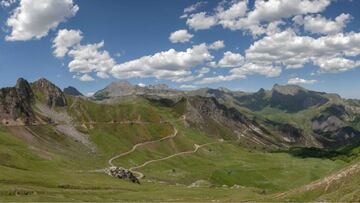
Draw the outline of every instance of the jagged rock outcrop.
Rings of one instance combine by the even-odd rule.
[[[352,127],[346,120],[348,116],[344,106],[340,105],[331,105],[331,106],[322,111],[320,115],[317,116],[312,119],[312,128],[314,132],[317,136],[317,139],[321,141],[325,146],[332,147],[338,147],[350,145],[354,146],[360,143],[360,132]]]
[[[40,101],[43,100],[50,107],[56,107],[54,106],[62,107],[67,105],[67,102],[63,92],[62,93],[61,89],[56,86],[45,78],[42,78],[32,83],[32,87],[37,96]]]
[[[63,93],[67,95],[74,96],[82,96],[84,95],[75,88],[75,87],[70,86],[66,88],[64,88]]]
[[[189,97],[188,100],[186,110],[186,120],[191,126],[199,129],[209,135],[218,136],[227,139],[233,139],[240,140],[260,146],[264,148],[277,148],[286,147],[287,143],[280,137],[272,134],[260,124],[253,120],[248,118],[246,115],[231,107],[228,107],[220,103],[214,98],[209,98],[196,96],[194,97]]]
[[[135,183],[140,184],[140,182],[136,176],[130,171],[122,168],[116,167],[110,167],[110,168],[106,170],[106,173],[111,176],[121,179],[129,181]]]
[[[34,99],[34,95],[32,91],[28,82],[25,79],[19,78],[15,87],[9,87],[0,89],[0,119],[4,125],[10,125],[29,124],[32,122],[34,122],[35,116],[31,106]]]

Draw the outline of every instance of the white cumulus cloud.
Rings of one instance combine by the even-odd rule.
[[[217,41],[213,42],[215,43],[210,44],[209,49],[216,50],[217,50],[221,49],[225,47],[224,41],[223,40],[219,40]]]
[[[104,42],[99,43],[83,45],[78,45],[68,52],[68,56],[72,58],[72,59],[68,65],[70,72],[82,73],[97,72],[107,73],[113,68],[116,63],[115,61],[106,50],[101,50],[104,46]],[[99,73],[98,76],[102,76],[104,74]]]
[[[223,57],[218,63],[216,66],[219,67],[232,68],[241,66],[244,62],[244,58],[241,54],[237,53],[234,53],[230,51],[226,51],[228,52],[225,52]]]
[[[169,38],[169,40],[173,43],[180,43],[178,42],[182,43],[190,41],[190,39],[195,35],[189,34],[187,30],[183,29],[179,30],[178,30],[172,33],[171,34]]]
[[[293,18],[294,22],[299,25],[303,25],[304,26],[304,30],[312,33],[323,34],[334,34],[342,32],[346,25],[350,20],[352,18],[350,14],[344,14],[344,13],[336,17],[334,21],[327,19],[318,14],[319,15],[313,16],[297,16]]]
[[[307,63],[312,63],[319,66],[322,72],[340,72],[345,69],[349,69],[349,67],[353,67],[357,64],[356,62],[350,63],[351,59],[348,58],[358,56],[360,53],[360,33],[341,33],[334,35],[329,35],[316,38],[308,36],[300,36],[290,29],[284,31],[270,36],[267,36],[253,43],[246,51],[245,57],[247,61],[257,63],[281,65],[290,68],[301,68]],[[331,58],[340,62],[339,66],[332,66],[331,71],[324,65],[326,60]],[[338,58],[342,58],[342,60],[338,60]]]
[[[360,67],[360,61],[356,61],[340,57],[337,57],[333,58],[320,58],[316,59],[314,63],[320,67],[320,72],[328,72],[333,73],[344,72],[355,68]]]
[[[6,25],[11,28],[11,33],[5,37],[7,41],[24,41],[29,40],[34,38],[39,39],[47,35],[50,29],[54,29],[61,23],[72,17],[76,14],[80,7],[74,4],[73,0],[21,0],[19,6],[13,11],[11,16],[7,20]]]
[[[221,2],[215,10],[214,14],[210,15],[205,12],[196,13],[189,16],[183,16],[188,18],[186,22],[189,27],[195,30],[199,30],[208,29],[216,25],[220,25],[224,28],[232,30],[243,30],[250,33],[255,37],[264,34],[272,33],[279,30],[278,26],[284,23],[282,20],[288,18],[298,15],[302,15],[323,12],[330,4],[332,0],[256,0],[253,8],[250,9],[247,0],[243,0],[241,1],[230,1],[230,3],[225,2]]]
[[[292,78],[288,80],[288,84],[294,85],[305,84],[313,84],[317,82],[317,80],[308,80],[297,77],[293,78]]]
[[[208,29],[213,26],[216,25],[217,21],[217,17],[208,15],[204,12],[199,12],[201,13],[198,13],[190,15],[186,22],[189,27],[195,30],[195,31],[200,30]]]
[[[211,77],[202,78],[201,80],[196,81],[196,84],[207,84],[220,82],[225,81],[230,81],[238,79],[244,79],[249,75],[258,74],[263,75],[267,77],[276,77],[280,75],[282,71],[280,67],[269,65],[257,64],[251,63],[247,63],[239,67],[235,68],[234,68],[230,70],[228,75],[219,75]]]
[[[85,74],[77,78],[81,81],[88,81],[86,82],[90,81],[94,81],[94,78],[87,74]]]
[[[63,29],[58,31],[57,35],[53,41],[53,48],[55,49],[53,53],[55,57],[61,58],[63,57],[68,53],[69,49],[76,45],[80,44],[80,42],[82,39],[82,32],[78,30],[71,30]]]
[[[174,49],[170,49],[167,51],[160,52],[153,55],[146,56],[114,66],[111,72],[114,76],[118,78],[145,77],[154,77],[158,79],[168,79],[174,81],[183,81],[187,76],[191,75],[190,69],[202,64],[213,59],[213,57],[209,51],[210,47],[204,43],[199,45],[196,45],[191,48],[186,49],[186,51],[177,51]]]

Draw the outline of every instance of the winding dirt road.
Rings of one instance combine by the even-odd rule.
[[[176,136],[178,132],[176,128],[174,127],[173,126],[174,132],[174,133],[170,135],[157,140],[144,142],[143,143],[139,143],[133,146],[130,150],[115,156],[111,158],[108,162],[108,163],[111,167],[115,167],[115,164],[114,166],[113,161],[119,158],[129,154],[136,150],[138,148],[142,146],[159,142],[176,137]]]
[[[209,145],[216,144],[224,141],[219,141],[217,142],[208,143],[201,145],[196,145],[198,144],[193,145],[195,146],[194,150],[181,152],[168,156],[163,158],[151,160],[144,163],[138,166],[133,167],[129,169],[132,172],[136,174],[138,174],[138,179],[142,179],[144,177],[143,173],[136,171],[136,170],[144,167],[152,163],[166,160],[174,157],[183,155],[188,154],[196,153],[199,149]]]

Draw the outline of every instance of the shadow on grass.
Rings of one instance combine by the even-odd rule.
[[[335,160],[339,160],[347,162],[350,162],[360,157],[360,146],[355,146],[357,147],[347,147],[341,148],[334,150],[327,149],[313,148],[308,148],[294,147],[287,150],[276,151],[275,153],[287,153],[291,155],[292,156],[299,158],[315,158]]]

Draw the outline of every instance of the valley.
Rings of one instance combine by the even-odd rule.
[[[111,92],[111,97],[103,99],[66,94],[49,81],[42,79],[26,86],[25,80],[20,80],[14,90],[19,94],[11,99],[22,105],[10,106],[6,99],[1,99],[0,152],[0,201],[173,201],[177,202],[202,201],[335,201],[340,199],[340,193],[336,189],[339,184],[346,186],[348,196],[341,197],[341,201],[357,201],[357,185],[359,178],[358,155],[360,151],[358,145],[357,113],[348,109],[357,107],[345,100],[335,102],[332,95],[310,92],[311,97],[317,98],[323,95],[319,102],[304,106],[301,110],[286,106],[275,106],[274,103],[266,104],[272,97],[272,91],[278,91],[275,96],[281,98],[284,86],[262,93],[263,97],[256,96],[258,101],[263,100],[259,106],[253,102],[251,108],[246,104],[255,94],[217,90],[203,90],[196,92],[184,92],[167,88],[142,88],[123,83],[111,84],[118,92]],[[131,172],[139,179],[140,185],[105,174],[109,167],[118,167]],[[292,88],[291,95],[299,91],[306,94],[308,90]],[[296,96],[295,102],[302,102],[304,97]],[[2,93],[0,98],[10,98],[8,94]],[[22,94],[30,95],[26,101],[22,98]],[[307,152],[312,149],[319,154]],[[109,95],[105,90],[100,95]]]

